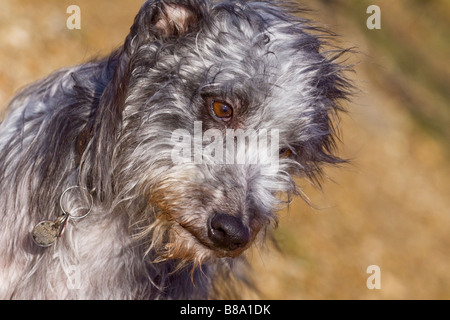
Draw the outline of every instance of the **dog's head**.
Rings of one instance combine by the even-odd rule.
[[[198,263],[219,258],[239,256],[268,226],[276,224],[276,211],[299,191],[292,177],[299,176],[315,179],[320,173],[321,164],[341,162],[333,153],[333,116],[339,108],[338,101],[346,97],[348,85],[341,72],[346,68],[335,62],[341,51],[323,51],[323,42],[329,35],[311,26],[310,22],[292,15],[294,8],[283,7],[272,1],[227,1],[215,2],[194,0],[166,1],[151,0],[146,2],[138,14],[122,49],[114,55],[114,75],[102,97],[95,118],[92,165],[86,165],[105,198],[112,194],[123,202],[132,198],[141,204],[131,214],[132,227],[150,241],[150,250],[162,259],[177,259]]]

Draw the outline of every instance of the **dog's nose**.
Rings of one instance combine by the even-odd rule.
[[[250,236],[248,228],[246,228],[240,219],[234,216],[226,214],[221,213],[217,213],[211,220],[208,232],[209,237],[216,246],[223,249],[231,251],[236,249],[241,248],[248,244],[250,240]]]

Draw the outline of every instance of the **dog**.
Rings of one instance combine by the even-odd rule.
[[[349,93],[350,85],[344,74],[347,69],[338,59],[345,50],[325,49],[333,35],[297,15],[303,11],[294,4],[275,1],[148,0],[143,4],[122,46],[106,57],[61,70],[25,88],[9,102],[5,119],[0,126],[0,297],[4,299],[209,299],[221,297],[238,282],[245,282],[245,251],[254,244],[263,245],[277,224],[277,211],[288,205],[294,195],[303,195],[295,181],[296,177],[319,182],[324,165],[344,162],[336,154],[336,120]]]

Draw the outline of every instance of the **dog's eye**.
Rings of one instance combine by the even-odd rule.
[[[219,118],[224,121],[228,121],[231,120],[233,113],[233,109],[230,105],[226,103],[221,101],[211,100],[211,108],[214,114]]]
[[[286,147],[287,148],[284,148],[280,149],[279,154],[280,158],[287,158],[292,154],[292,150],[291,149]]]

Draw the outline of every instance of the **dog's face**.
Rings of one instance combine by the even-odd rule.
[[[132,216],[133,226],[150,241],[150,250],[163,259],[178,259],[196,264],[224,257],[236,257],[246,250],[267,227],[276,223],[276,210],[298,192],[293,176],[316,177],[322,163],[336,163],[340,160],[332,155],[333,133],[330,117],[338,109],[337,101],[345,96],[345,81],[340,74],[343,69],[320,52],[321,41],[314,30],[303,20],[293,17],[287,10],[269,2],[226,1],[222,2],[192,1],[148,1],[138,14],[117,66],[126,70],[121,74],[117,71],[118,82],[124,92],[121,120],[121,130],[113,156],[115,187],[119,194],[138,193],[145,199],[147,208]]]

